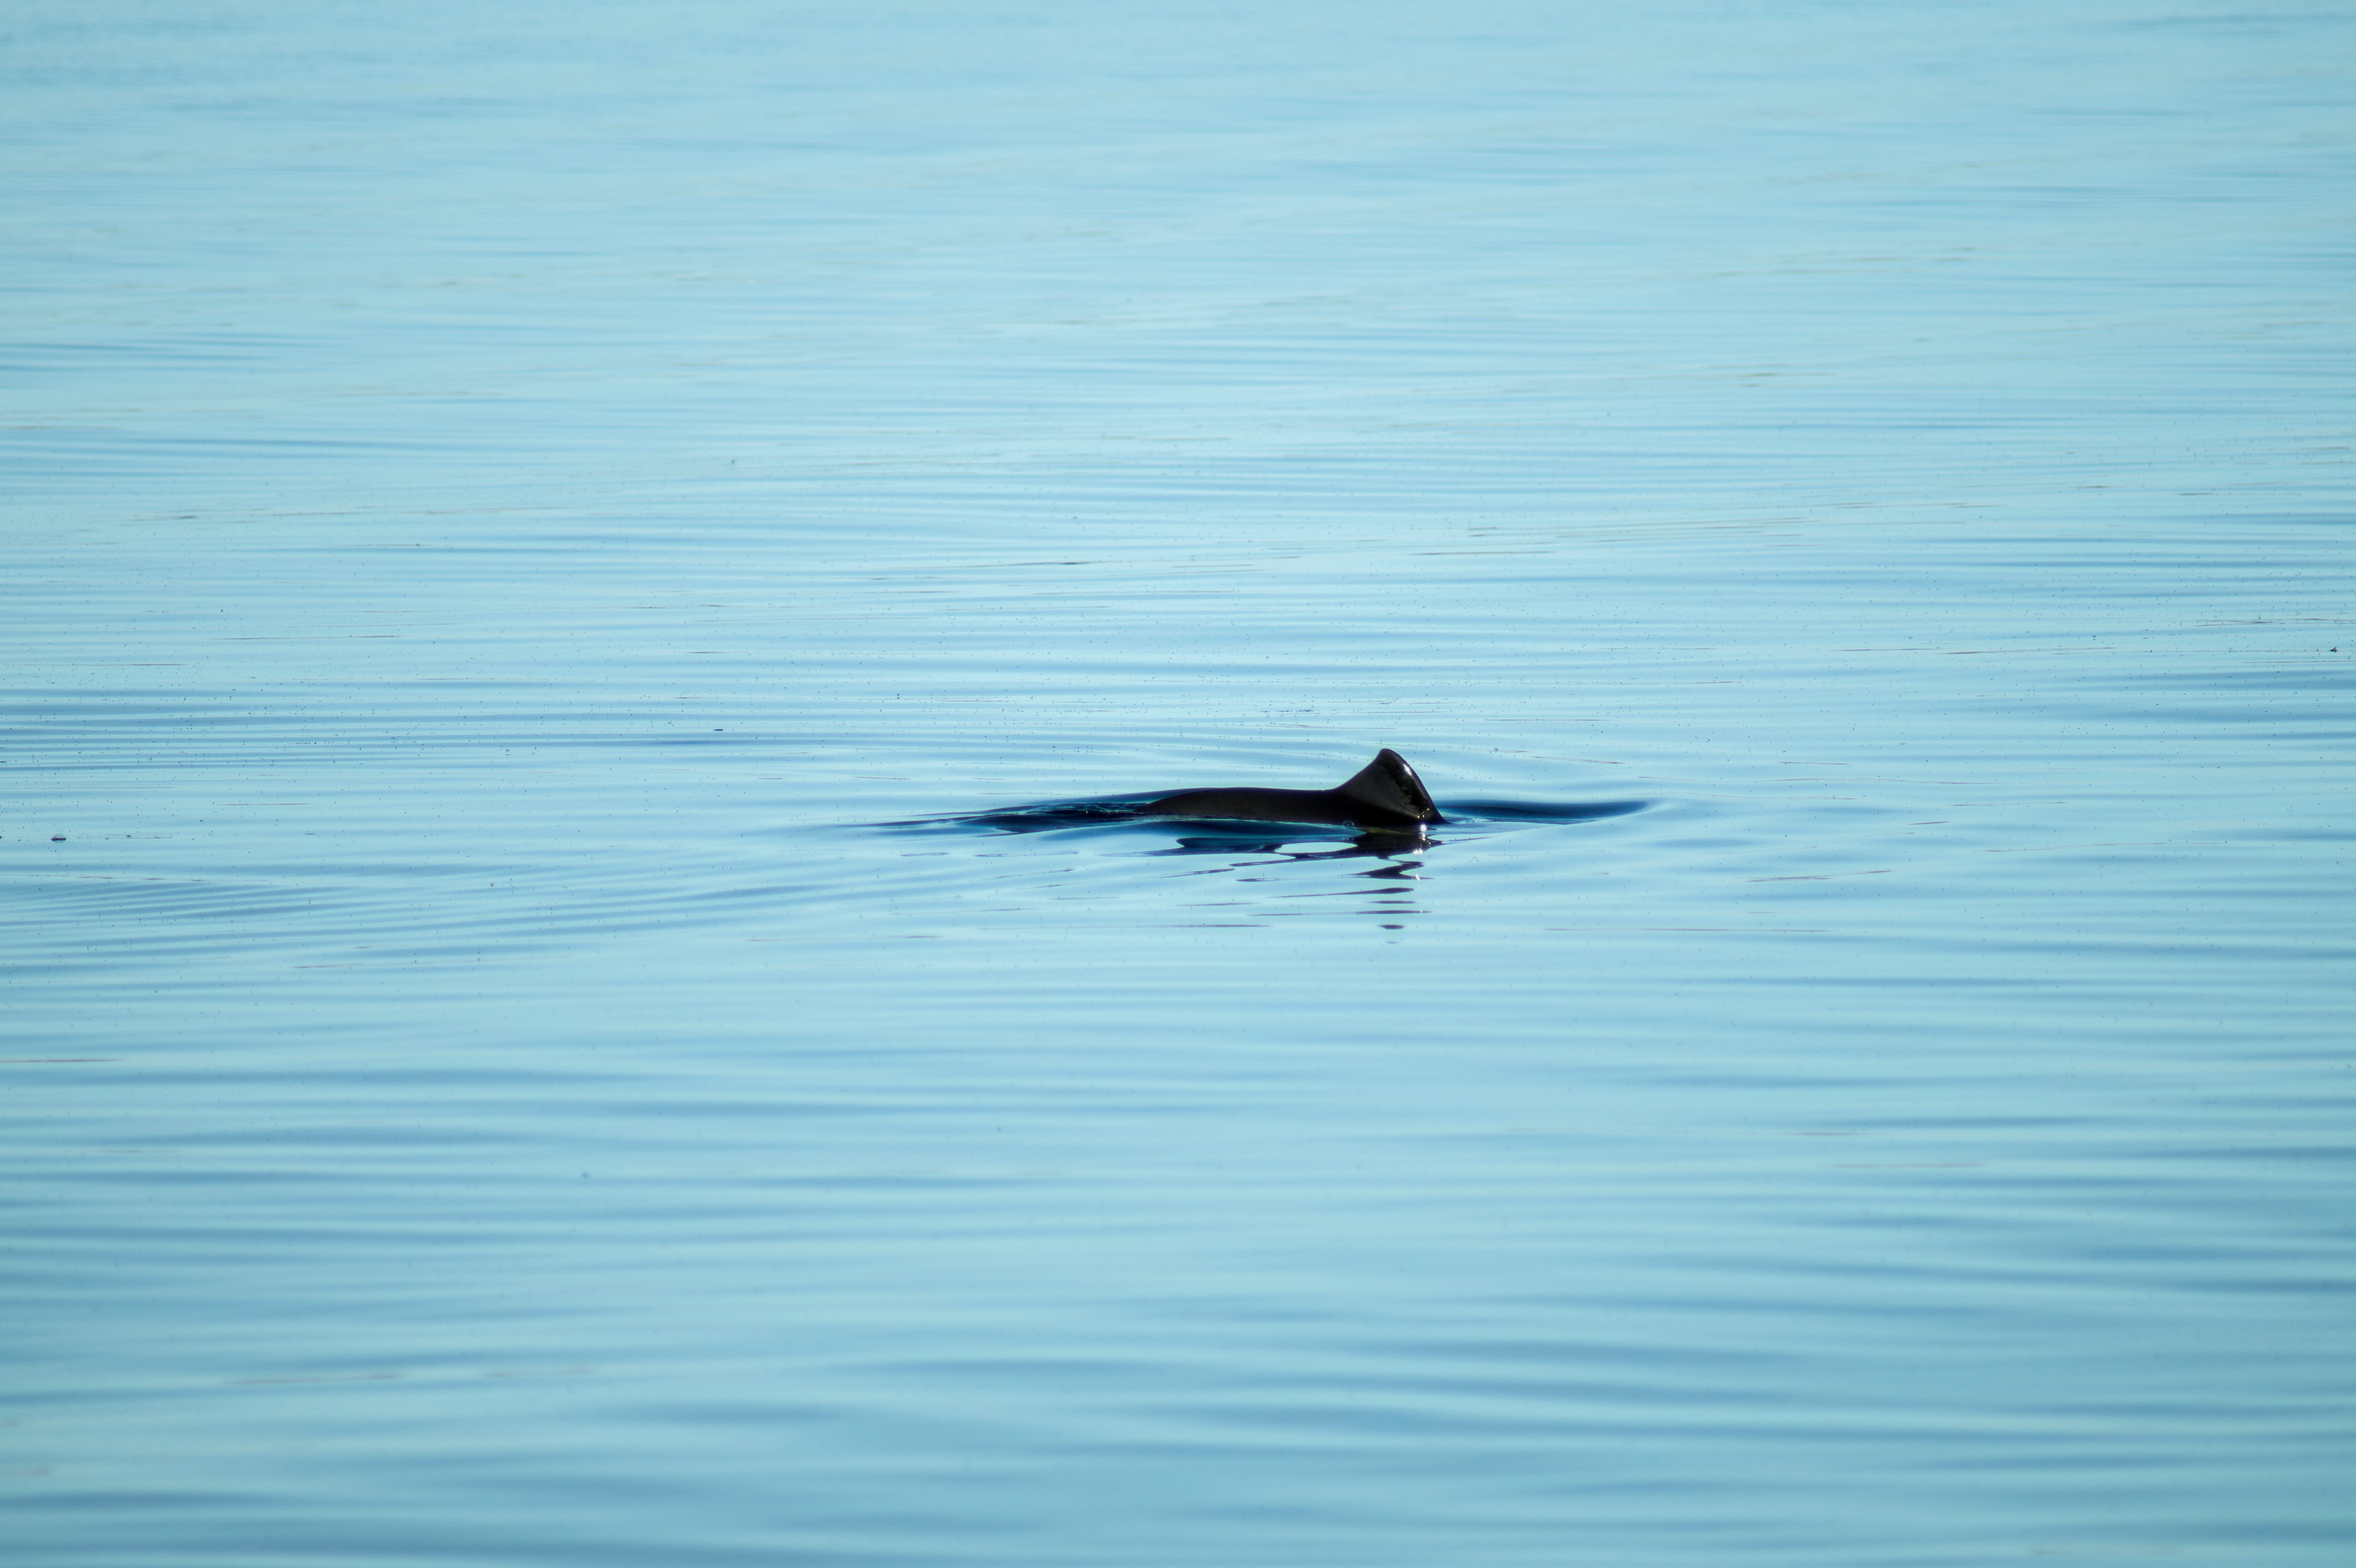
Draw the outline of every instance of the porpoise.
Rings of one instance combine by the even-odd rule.
[[[1151,801],[1137,808],[1141,815],[1220,819],[1352,825],[1365,827],[1405,829],[1444,821],[1412,766],[1398,752],[1386,748],[1365,768],[1339,786],[1323,791],[1243,787],[1188,791]]]

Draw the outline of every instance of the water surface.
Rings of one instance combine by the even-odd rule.
[[[2097,0],[2043,6],[539,7],[20,6],[7,31],[5,728],[0,728],[6,1533],[41,1563],[1971,1564],[2048,1557],[2336,1565],[2351,1550],[2351,881],[2350,18],[2336,7],[2202,12]],[[1325,788],[1390,744],[1459,821],[1410,844],[1194,824],[1004,827],[1027,807],[1212,784]],[[1534,820],[1505,802],[1643,808]]]

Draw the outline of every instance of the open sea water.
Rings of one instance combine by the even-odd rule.
[[[1935,1568],[2030,1561],[2356,1562],[2356,13],[2340,3],[1606,4],[416,4],[17,0],[0,25],[0,1542],[27,1565],[653,1564]],[[1162,821],[1012,831],[975,814],[1126,792],[1334,784],[1396,746],[1458,819],[1421,838]],[[1464,806],[1497,800],[1614,809],[1555,820]]]

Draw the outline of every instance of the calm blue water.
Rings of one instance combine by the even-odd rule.
[[[2356,1552],[2356,924],[2351,922],[2356,15],[2339,5],[2008,5],[212,6],[24,0],[0,27],[6,210],[0,535],[0,1539],[37,1564],[1904,1565],[2075,1560],[2338,1565]],[[888,825],[1133,791],[1335,784],[1388,744],[1451,800],[1642,805],[1575,822],[1467,821],[1365,854],[1332,831]]]

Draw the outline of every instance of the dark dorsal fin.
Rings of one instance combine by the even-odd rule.
[[[1412,766],[1398,752],[1385,747],[1367,766],[1337,788],[1336,794],[1376,811],[1414,822],[1436,821],[1440,814]]]

